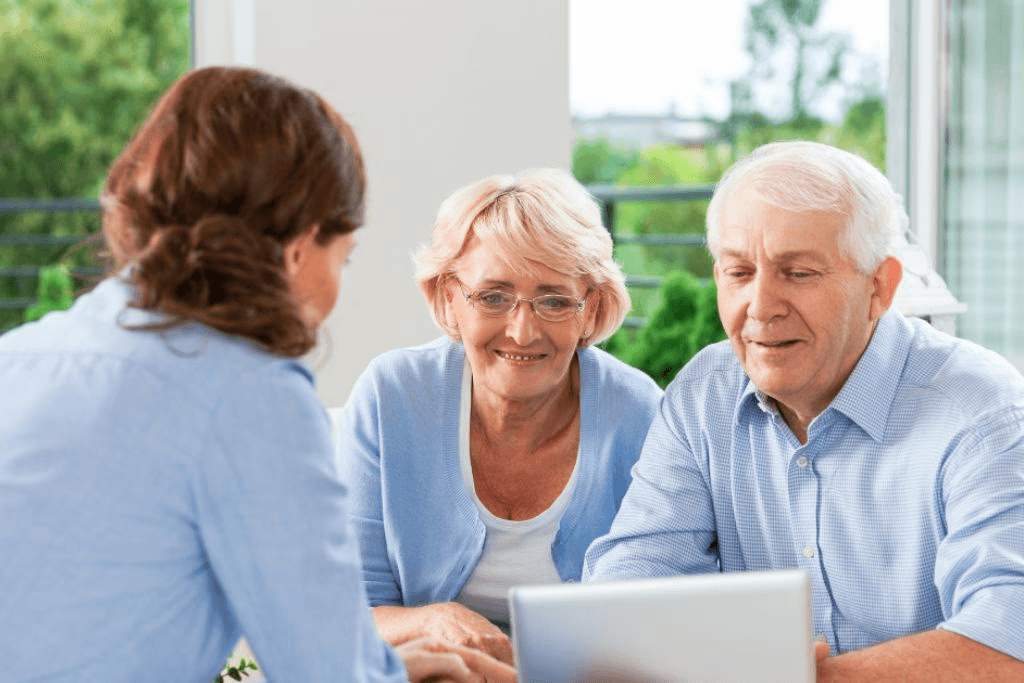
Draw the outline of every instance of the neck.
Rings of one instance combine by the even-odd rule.
[[[807,431],[810,423],[816,417],[818,413],[808,414],[802,414],[792,409],[773,399],[772,398],[783,419],[801,444],[806,444],[807,440]]]
[[[523,449],[519,452],[528,453],[563,433],[577,418],[579,406],[579,378],[578,359],[574,359],[566,378],[557,389],[541,396],[520,400],[513,400],[491,394],[485,395],[473,389],[471,407],[472,427],[487,441],[493,443],[514,444]]]
[[[774,403],[785,421],[802,445],[807,442],[807,433],[810,423],[829,406],[845,385],[869,345],[878,323],[877,319],[872,321],[859,352],[856,356],[849,361],[840,374],[838,381],[823,395],[817,397],[812,401],[806,401],[803,396],[797,400],[788,400],[784,402],[778,398],[772,397]]]

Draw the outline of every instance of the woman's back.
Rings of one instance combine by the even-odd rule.
[[[109,279],[67,311],[0,337],[0,415],[0,572],[7,589],[0,610],[0,662],[14,680],[61,674],[69,680],[146,680],[154,671],[175,672],[184,680],[220,667],[224,653],[240,637],[238,619],[266,624],[264,633],[247,633],[264,661],[273,661],[273,651],[306,647],[268,636],[273,623],[313,641],[327,625],[289,618],[290,607],[265,599],[292,588],[297,595],[321,592],[337,601],[336,577],[324,576],[323,586],[288,586],[300,579],[295,555],[330,554],[316,519],[335,526],[328,534],[346,543],[343,513],[322,514],[341,499],[331,463],[328,420],[312,389],[312,377],[300,361],[270,355],[253,344],[192,324],[159,333],[128,330],[118,326],[129,289],[119,281]],[[150,314],[131,310],[130,321],[149,319]],[[182,653],[202,653],[201,661],[183,661]],[[249,556],[262,567],[228,559]],[[225,597],[222,584],[235,593]]]

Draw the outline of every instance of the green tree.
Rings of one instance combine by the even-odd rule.
[[[189,56],[189,2],[185,0],[0,0],[0,88],[4,104],[0,109],[0,196],[10,198],[96,197],[109,167],[158,97],[187,68]],[[98,231],[100,221],[96,213],[51,214],[27,213],[0,216],[0,234],[84,235]],[[46,265],[60,258],[60,249],[18,246],[0,248],[0,265]],[[0,296],[32,296],[37,288],[34,279],[0,278]],[[19,321],[17,311],[0,311],[0,331]]]
[[[751,69],[747,76],[734,86],[733,97],[741,112],[752,113],[752,87],[757,81],[772,80],[782,67],[790,74],[788,79],[789,111],[785,119],[798,122],[816,120],[811,111],[814,105],[829,88],[841,81],[843,56],[849,51],[848,41],[843,34],[821,30],[817,25],[825,0],[761,0],[750,5],[746,29],[746,49],[751,57]],[[792,57],[784,67],[780,65],[790,53]]]
[[[65,310],[73,304],[73,284],[69,268],[63,264],[42,267],[39,277],[39,286],[36,304],[25,311],[25,321],[37,320],[50,311]]]
[[[884,173],[886,169],[886,107],[884,98],[879,95],[867,95],[849,108],[839,130],[834,144],[842,148],[862,156]]]
[[[716,165],[709,163],[713,156],[709,155],[710,150],[693,150],[671,145],[661,145],[648,148],[619,176],[619,183],[628,186],[701,185],[715,182],[721,174]],[[707,201],[662,201],[658,202],[622,202],[617,211],[617,230],[623,234],[644,235],[685,234],[703,236]],[[645,273],[663,275],[682,270],[690,271],[699,277],[710,277],[711,262],[706,250],[699,246],[636,246],[645,262]]]
[[[717,310],[717,291],[713,281],[702,284],[690,273],[680,272],[667,277],[662,286],[661,303],[641,332],[631,341],[627,340],[627,332],[622,329],[605,342],[605,348],[624,361],[645,372],[664,388],[690,359],[705,346],[726,338]]]
[[[572,172],[576,179],[582,184],[614,184],[624,170],[634,163],[638,155],[634,152],[615,146],[605,138],[597,139],[578,139],[573,146],[572,155]]]

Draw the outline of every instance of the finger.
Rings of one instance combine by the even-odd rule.
[[[420,650],[428,652],[443,653],[452,651],[452,641],[443,638],[429,635],[427,636],[421,636],[407,641],[401,645],[399,649],[407,648],[411,650]]]
[[[485,677],[488,683],[516,683],[518,679],[516,669],[511,664],[490,655],[480,650],[456,646],[465,663],[472,669]]]
[[[510,639],[502,633],[497,635],[490,635],[479,639],[479,645],[478,649],[482,650],[496,659],[509,665],[514,666],[514,657],[512,644]]]
[[[824,641],[819,640],[814,642],[815,654],[815,659],[816,663],[820,663],[825,660],[830,656],[830,649],[828,643]]]
[[[489,683],[514,683],[518,680],[514,666],[502,661],[479,649],[429,637],[424,637],[404,644],[398,648],[399,653],[406,659],[406,652],[412,652],[417,651],[428,654],[439,654],[450,653],[460,658],[462,662],[477,674],[486,678]]]
[[[437,681],[451,681],[455,683],[486,683],[483,675],[470,668],[459,654],[448,652],[431,652],[423,650],[400,650],[411,683],[433,683]]]

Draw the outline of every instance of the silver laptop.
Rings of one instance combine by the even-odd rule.
[[[765,572],[742,572],[666,578],[518,587],[509,590],[512,636],[521,683],[578,683],[584,679],[641,683],[814,683],[815,675],[808,576],[801,569]]]

